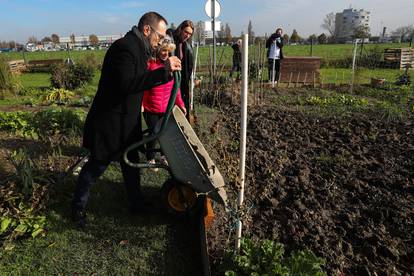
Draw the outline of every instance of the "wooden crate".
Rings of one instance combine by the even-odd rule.
[[[410,70],[414,69],[414,49],[410,48],[387,48],[384,52],[384,59],[385,63],[393,67],[404,69],[408,66]]]
[[[320,71],[321,57],[295,57],[286,57],[282,60],[281,65],[279,82],[295,83],[311,84],[320,82]]]
[[[24,60],[11,60],[13,61],[8,61],[8,65],[10,69],[11,72],[15,74],[19,74],[25,71],[27,68]]]

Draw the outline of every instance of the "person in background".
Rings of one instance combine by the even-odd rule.
[[[283,33],[281,28],[277,28],[275,32],[267,39],[266,44],[266,48],[268,48],[267,54],[268,58],[268,76],[269,82],[275,81],[276,84],[279,79],[280,71],[280,63],[283,58],[283,47],[284,43],[283,39],[282,34]]]
[[[143,202],[140,187],[140,173],[139,169],[128,166],[122,159],[123,152],[129,145],[142,139],[141,112],[137,107],[141,105],[144,91],[156,86],[166,83],[172,79],[172,72],[181,69],[181,61],[176,57],[169,57],[164,66],[152,71],[147,71],[147,62],[152,53],[162,41],[166,35],[167,23],[166,19],[156,12],[148,12],[141,17],[138,24],[122,38],[114,42],[106,53],[103,64],[98,89],[85,121],[83,139],[83,147],[89,150],[91,156],[82,168],[77,181],[72,202],[72,218],[82,229],[86,223],[86,215],[85,210],[89,196],[90,189],[93,183],[101,176],[112,161],[119,161],[120,163],[129,202],[129,208],[132,213],[142,213],[146,208]],[[139,162],[138,152],[134,151],[129,154],[129,159],[133,162]]]
[[[232,61],[233,59],[233,64],[232,68],[230,72],[230,78],[232,78],[234,72],[238,72],[237,80],[240,80],[241,70],[242,55],[241,50],[242,40],[240,39],[238,39],[236,43],[235,43],[231,46],[233,50],[233,56]]]
[[[189,119],[190,111],[190,82],[191,76],[193,69],[193,51],[191,43],[191,38],[193,34],[194,30],[194,26],[193,22],[189,20],[185,20],[178,26],[173,35],[176,46],[175,54],[181,61],[182,68],[181,73],[181,93],[187,112],[187,119]]]
[[[174,79],[168,82],[152,88],[144,92],[143,100],[142,104],[144,112],[144,118],[152,135],[153,133],[158,121],[163,117],[166,111],[172,89],[174,84]],[[149,59],[148,64],[148,70],[151,71],[165,67],[165,63],[168,59],[170,53],[174,52],[175,46],[171,38],[167,37],[157,49],[155,58]],[[147,145],[147,159],[150,164],[155,164],[155,152],[154,152],[156,141],[153,141]],[[177,95],[174,103],[186,114],[186,109],[179,90],[178,89]],[[168,164],[164,155],[162,153],[161,160],[166,166]],[[158,170],[156,167],[154,171]]]

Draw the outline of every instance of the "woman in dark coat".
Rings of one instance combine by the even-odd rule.
[[[111,161],[120,161],[123,176],[127,191],[131,211],[138,212],[144,208],[141,198],[139,169],[130,167],[120,160],[123,152],[131,143],[139,141],[142,137],[140,107],[144,91],[160,84],[168,82],[171,77],[171,71],[180,69],[180,61],[175,57],[170,57],[166,67],[151,71],[147,71],[147,61],[151,55],[152,49],[156,48],[165,35],[167,22],[162,16],[154,12],[149,12],[142,16],[137,27],[133,27],[124,37],[114,42],[105,55],[98,90],[86,119],[84,129],[83,146],[90,151],[90,157],[87,163],[83,166],[78,179],[72,203],[72,217],[81,226],[85,225],[85,215],[84,210],[86,206],[91,185],[104,172]],[[138,161],[138,153],[134,152],[129,158],[134,161]]]
[[[181,61],[182,68],[181,73],[181,95],[186,107],[187,113],[187,119],[189,119],[191,109],[190,106],[190,82],[191,76],[193,69],[193,51],[191,43],[191,38],[193,34],[194,30],[194,26],[193,22],[189,20],[184,20],[178,27],[174,32],[173,36],[176,46],[175,54]]]
[[[230,77],[231,79],[234,72],[238,72],[238,76],[237,79],[240,79],[241,71],[242,55],[241,50],[242,40],[240,39],[238,39],[236,43],[235,43],[231,46],[233,50],[233,56],[232,61],[233,59],[233,64],[232,68],[230,72]]]

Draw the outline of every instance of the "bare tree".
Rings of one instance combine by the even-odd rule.
[[[204,32],[204,25],[203,21],[198,21],[195,25],[194,29],[193,40],[199,44],[201,44],[204,40],[205,37]]]
[[[249,20],[248,28],[249,44],[249,45],[253,43],[254,42],[254,38],[255,34],[253,30],[253,28],[251,20]]]
[[[220,31],[217,32],[218,38],[218,42],[220,43],[224,43],[225,39],[225,29],[223,24],[221,24]]]
[[[327,36],[323,33],[321,34],[317,37],[317,39],[319,44],[326,44],[327,42]]]
[[[337,35],[336,30],[336,15],[332,12],[328,14],[325,17],[321,26],[324,29],[328,31],[331,38],[333,40],[335,39]]]
[[[70,42],[73,44],[75,44],[75,39],[76,41],[75,37],[74,33],[73,35],[72,33],[70,36]]]
[[[406,40],[404,39],[411,36],[408,36],[414,32],[414,26],[412,25],[406,25],[408,26],[403,26],[399,27],[391,33],[394,35],[400,37],[400,41],[402,42]]]
[[[60,39],[58,35],[56,34],[52,34],[51,37],[53,43],[55,44],[59,44],[60,43]]]
[[[285,44],[289,44],[290,40],[290,38],[288,34],[284,34],[283,37],[284,42]]]
[[[50,37],[46,36],[40,41],[43,43],[53,42],[52,41],[52,39]]]
[[[354,32],[353,37],[356,38],[362,38],[362,39],[370,37],[370,28],[368,26],[360,25],[354,29]]]
[[[317,42],[317,35],[315,34],[313,34],[308,37],[308,42],[313,44]]]
[[[89,41],[91,45],[96,46],[99,44],[99,40],[97,36],[98,35],[92,34],[90,35],[89,36]]]
[[[228,23],[226,23],[225,27],[225,31],[226,43],[231,44],[232,42],[232,38],[231,31],[230,27]]]
[[[292,43],[296,43],[300,42],[301,38],[298,34],[298,33],[296,29],[294,29],[290,38],[290,42]]]
[[[38,43],[38,39],[34,36],[32,36],[28,38],[28,43],[32,43],[37,44]]]

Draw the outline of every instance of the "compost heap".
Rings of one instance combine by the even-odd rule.
[[[255,238],[279,240],[289,250],[309,248],[318,256],[326,259],[327,264],[325,268],[328,274],[369,275],[375,272],[395,275],[413,272],[414,196],[414,118],[397,122],[387,122],[374,115],[355,114],[352,118],[340,118],[317,116],[309,116],[297,111],[283,111],[273,107],[249,108],[246,171],[246,208],[253,207],[244,216],[243,234]],[[219,126],[217,144],[220,171],[229,179],[230,188],[235,186],[238,167],[238,155],[239,125],[240,107],[225,106],[221,117],[215,127]],[[215,224],[209,232],[209,248],[214,270],[225,249],[233,248],[235,234],[228,232],[234,225],[234,217],[223,211],[217,210]]]

